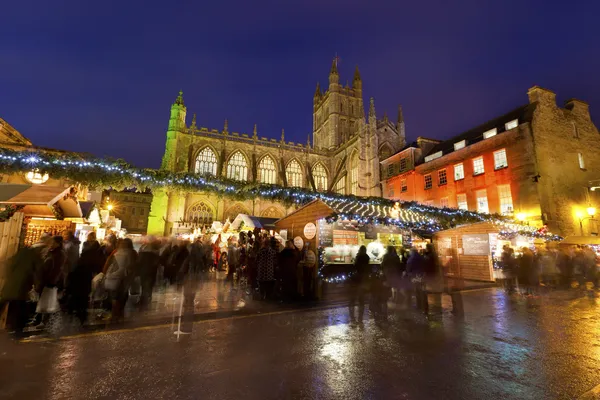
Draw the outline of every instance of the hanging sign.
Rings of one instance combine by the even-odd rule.
[[[329,224],[324,220],[319,220],[319,238],[320,246],[325,247],[329,247],[333,246],[333,224]]]
[[[293,239],[293,242],[296,248],[300,249],[301,251],[304,245],[303,239],[299,236],[298,236]]]
[[[304,235],[306,239],[310,240],[314,238],[316,234],[316,228],[315,224],[311,222],[312,223],[307,223],[304,228]]]
[[[488,234],[463,234],[462,237],[463,247],[464,251],[464,255],[490,255],[490,238]]]

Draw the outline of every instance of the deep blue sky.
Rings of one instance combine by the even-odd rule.
[[[394,118],[398,103],[403,104],[408,140],[421,136],[446,139],[527,102],[526,90],[536,84],[556,91],[560,102],[575,96],[589,102],[593,118],[600,113],[600,2],[591,0],[568,3],[548,0],[427,2],[329,0],[277,1],[74,1],[37,1],[3,2],[0,23],[0,115],[38,145],[119,157],[141,166],[158,167],[163,153],[169,109],[179,90],[183,89],[190,124],[192,112],[198,114],[198,125],[221,129],[225,118],[229,119],[229,130],[250,133],[257,122],[259,136],[279,138],[284,127],[287,139],[304,143],[312,125],[312,98],[317,80],[326,85],[331,62],[336,52],[340,57],[341,81],[352,80],[354,65],[360,65],[366,102],[373,95],[379,116],[386,110]]]

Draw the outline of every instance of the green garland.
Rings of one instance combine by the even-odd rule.
[[[23,209],[25,207],[22,205],[6,205],[4,208],[0,209],[0,222],[4,222],[10,219],[17,212]]]
[[[260,198],[267,200],[281,202],[287,205],[302,205],[319,198],[328,201],[339,201],[367,206],[393,207],[396,202],[378,197],[368,197],[346,196],[330,193],[321,193],[299,188],[290,188],[282,186],[243,182],[217,177],[192,173],[136,168],[122,160],[108,160],[91,157],[87,158],[74,154],[54,154],[37,151],[17,151],[10,149],[0,149],[0,168],[6,173],[26,173],[33,170],[48,174],[56,179],[64,179],[96,189],[112,188],[118,190],[135,187],[139,190],[158,189],[186,191],[201,191],[241,201]],[[422,229],[427,224],[431,230],[445,229],[464,224],[486,221],[512,221],[508,217],[497,215],[489,215],[463,210],[427,206],[414,202],[400,202],[400,208],[415,212],[430,220],[425,224],[419,224]],[[390,221],[386,220],[376,222],[397,224],[396,220]],[[350,213],[342,216],[353,218],[354,214]]]

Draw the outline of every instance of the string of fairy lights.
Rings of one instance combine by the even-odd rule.
[[[487,221],[502,226],[501,233],[504,237],[519,235],[544,238],[550,240],[559,240],[558,236],[545,232],[539,232],[535,228],[517,223],[510,218],[498,215],[487,215],[465,210],[432,207],[414,202],[398,202],[377,197],[360,197],[318,192],[306,189],[237,181],[219,177],[190,173],[161,170],[136,168],[122,160],[109,160],[91,157],[85,157],[71,153],[61,154],[38,151],[19,151],[0,148],[0,168],[6,173],[27,173],[33,171],[49,175],[56,179],[64,179],[94,188],[107,188],[120,189],[129,188],[163,190],[202,191],[241,200],[260,199],[282,202],[289,205],[303,205],[317,199],[323,200],[335,211],[326,221],[333,222],[340,220],[352,220],[360,224],[393,225],[403,229],[416,229],[431,233],[465,224]]]

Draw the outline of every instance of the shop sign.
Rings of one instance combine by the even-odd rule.
[[[333,224],[329,224],[324,220],[319,220],[319,238],[320,246],[325,247],[329,247],[333,246]]]
[[[463,247],[463,255],[477,255],[486,256],[490,254],[490,239],[489,234],[466,234],[462,235]]]
[[[333,245],[358,245],[358,232],[353,231],[337,230],[333,230]]]
[[[314,223],[310,222],[311,223],[307,223],[304,228],[304,235],[306,239],[310,240],[314,238],[316,234],[316,227]]]
[[[373,226],[369,226],[366,231],[365,234],[365,239],[373,239],[371,240],[377,239],[378,235],[378,233],[376,229]]]
[[[303,239],[299,236],[298,236],[293,239],[293,242],[296,248],[297,248],[300,250],[302,250],[304,243]]]
[[[309,250],[306,252],[305,261],[305,265],[308,267],[314,267],[316,263],[316,257],[315,253],[311,250]]]
[[[288,238],[287,233],[288,235],[287,229],[281,229],[279,232],[279,234],[284,241],[287,241],[287,236]]]

